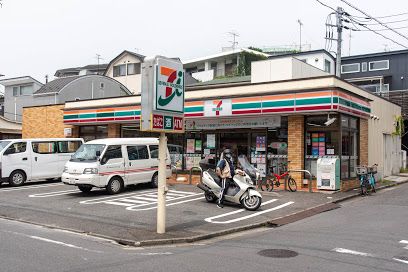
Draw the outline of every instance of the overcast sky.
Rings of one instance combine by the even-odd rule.
[[[326,16],[332,11],[313,0],[288,0],[284,1],[256,0],[248,1],[238,0],[97,0],[2,0],[3,6],[0,10],[0,73],[10,77],[30,75],[43,82],[46,74],[52,77],[57,69],[79,66],[96,63],[95,53],[99,53],[105,59],[101,62],[108,62],[125,49],[149,56],[157,54],[185,59],[198,57],[219,52],[221,47],[228,46],[231,39],[226,32],[233,30],[239,33],[238,41],[240,46],[254,46],[258,47],[288,45],[293,45],[299,42],[299,26],[296,19],[303,21],[303,43],[309,43],[313,49],[324,48],[325,24]],[[383,51],[385,46],[393,50],[403,48],[372,33],[366,32],[352,33],[351,54],[356,54]],[[373,16],[378,16],[408,12],[408,0],[399,0],[376,1],[370,0],[348,0]],[[350,14],[362,15],[338,0],[320,0],[333,7],[340,5]],[[408,46],[408,40],[388,32],[381,32]],[[343,55],[349,55],[349,40],[347,31],[343,47]],[[408,19],[408,15],[383,19],[387,21]],[[392,26],[408,26],[408,20]],[[401,29],[400,32],[408,36],[408,29]]]

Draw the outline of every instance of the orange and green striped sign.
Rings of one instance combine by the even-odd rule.
[[[260,115],[300,113],[304,114],[317,112],[334,111],[346,113],[364,118],[368,118],[371,112],[369,102],[346,93],[334,90],[321,91],[298,93],[271,95],[252,97],[232,98],[232,116],[243,116]],[[140,106],[135,106],[131,107],[122,107],[93,109],[75,110],[76,111],[68,110],[64,111],[64,123],[69,124],[94,123],[121,122],[133,122],[140,119]],[[193,101],[185,103],[185,118],[196,118],[205,117],[205,101]]]

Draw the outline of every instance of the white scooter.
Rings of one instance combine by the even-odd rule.
[[[230,185],[225,195],[225,201],[238,204],[242,204],[245,209],[252,211],[257,210],[260,206],[262,202],[262,195],[256,190],[256,186],[252,179],[246,172],[244,167],[244,171],[237,169],[236,174],[233,178],[233,184]],[[197,187],[204,191],[205,198],[209,202],[215,202],[219,199],[221,192],[221,180],[218,176],[213,169],[209,169],[203,172],[202,183],[197,184]],[[258,173],[256,179],[260,178]]]

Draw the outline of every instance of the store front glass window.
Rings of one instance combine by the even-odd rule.
[[[324,157],[328,157],[339,158],[340,154],[340,126],[339,115],[332,114],[328,115],[306,116],[306,141],[305,146],[306,150],[305,169],[310,171],[313,176],[317,176],[317,159]],[[332,120],[332,122],[328,122],[328,120]]]
[[[358,136],[359,138],[358,129],[358,119],[350,116],[342,115],[341,119],[342,121],[342,127],[341,131],[342,137],[342,145],[341,168],[341,178],[343,179],[356,178],[355,168],[358,163]]]
[[[79,137],[84,139],[85,142],[97,139],[101,139],[109,137],[108,136],[108,127],[106,126],[80,126],[79,129]]]
[[[198,167],[200,162],[202,158],[202,136],[201,132],[186,132],[185,136],[186,138],[185,156],[185,160],[184,169],[189,170],[193,167]]]
[[[268,142],[267,147],[268,151],[267,156],[267,174],[271,174],[273,172],[277,173],[281,173],[283,169],[279,169],[279,165],[283,163],[287,163],[288,146],[287,141],[288,143],[288,120],[286,116],[281,118],[281,126],[278,128],[268,128],[267,139]]]

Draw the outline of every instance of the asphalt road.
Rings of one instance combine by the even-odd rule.
[[[408,183],[400,186],[382,191],[370,197],[358,198],[342,204],[341,208],[305,219],[276,229],[261,229],[247,233],[210,241],[204,241],[196,244],[154,248],[129,248],[113,244],[108,241],[66,232],[10,221],[0,220],[0,249],[1,271],[169,271],[333,271],[408,271]],[[290,258],[265,257],[258,254],[263,249],[282,249],[294,251],[295,256]]]

